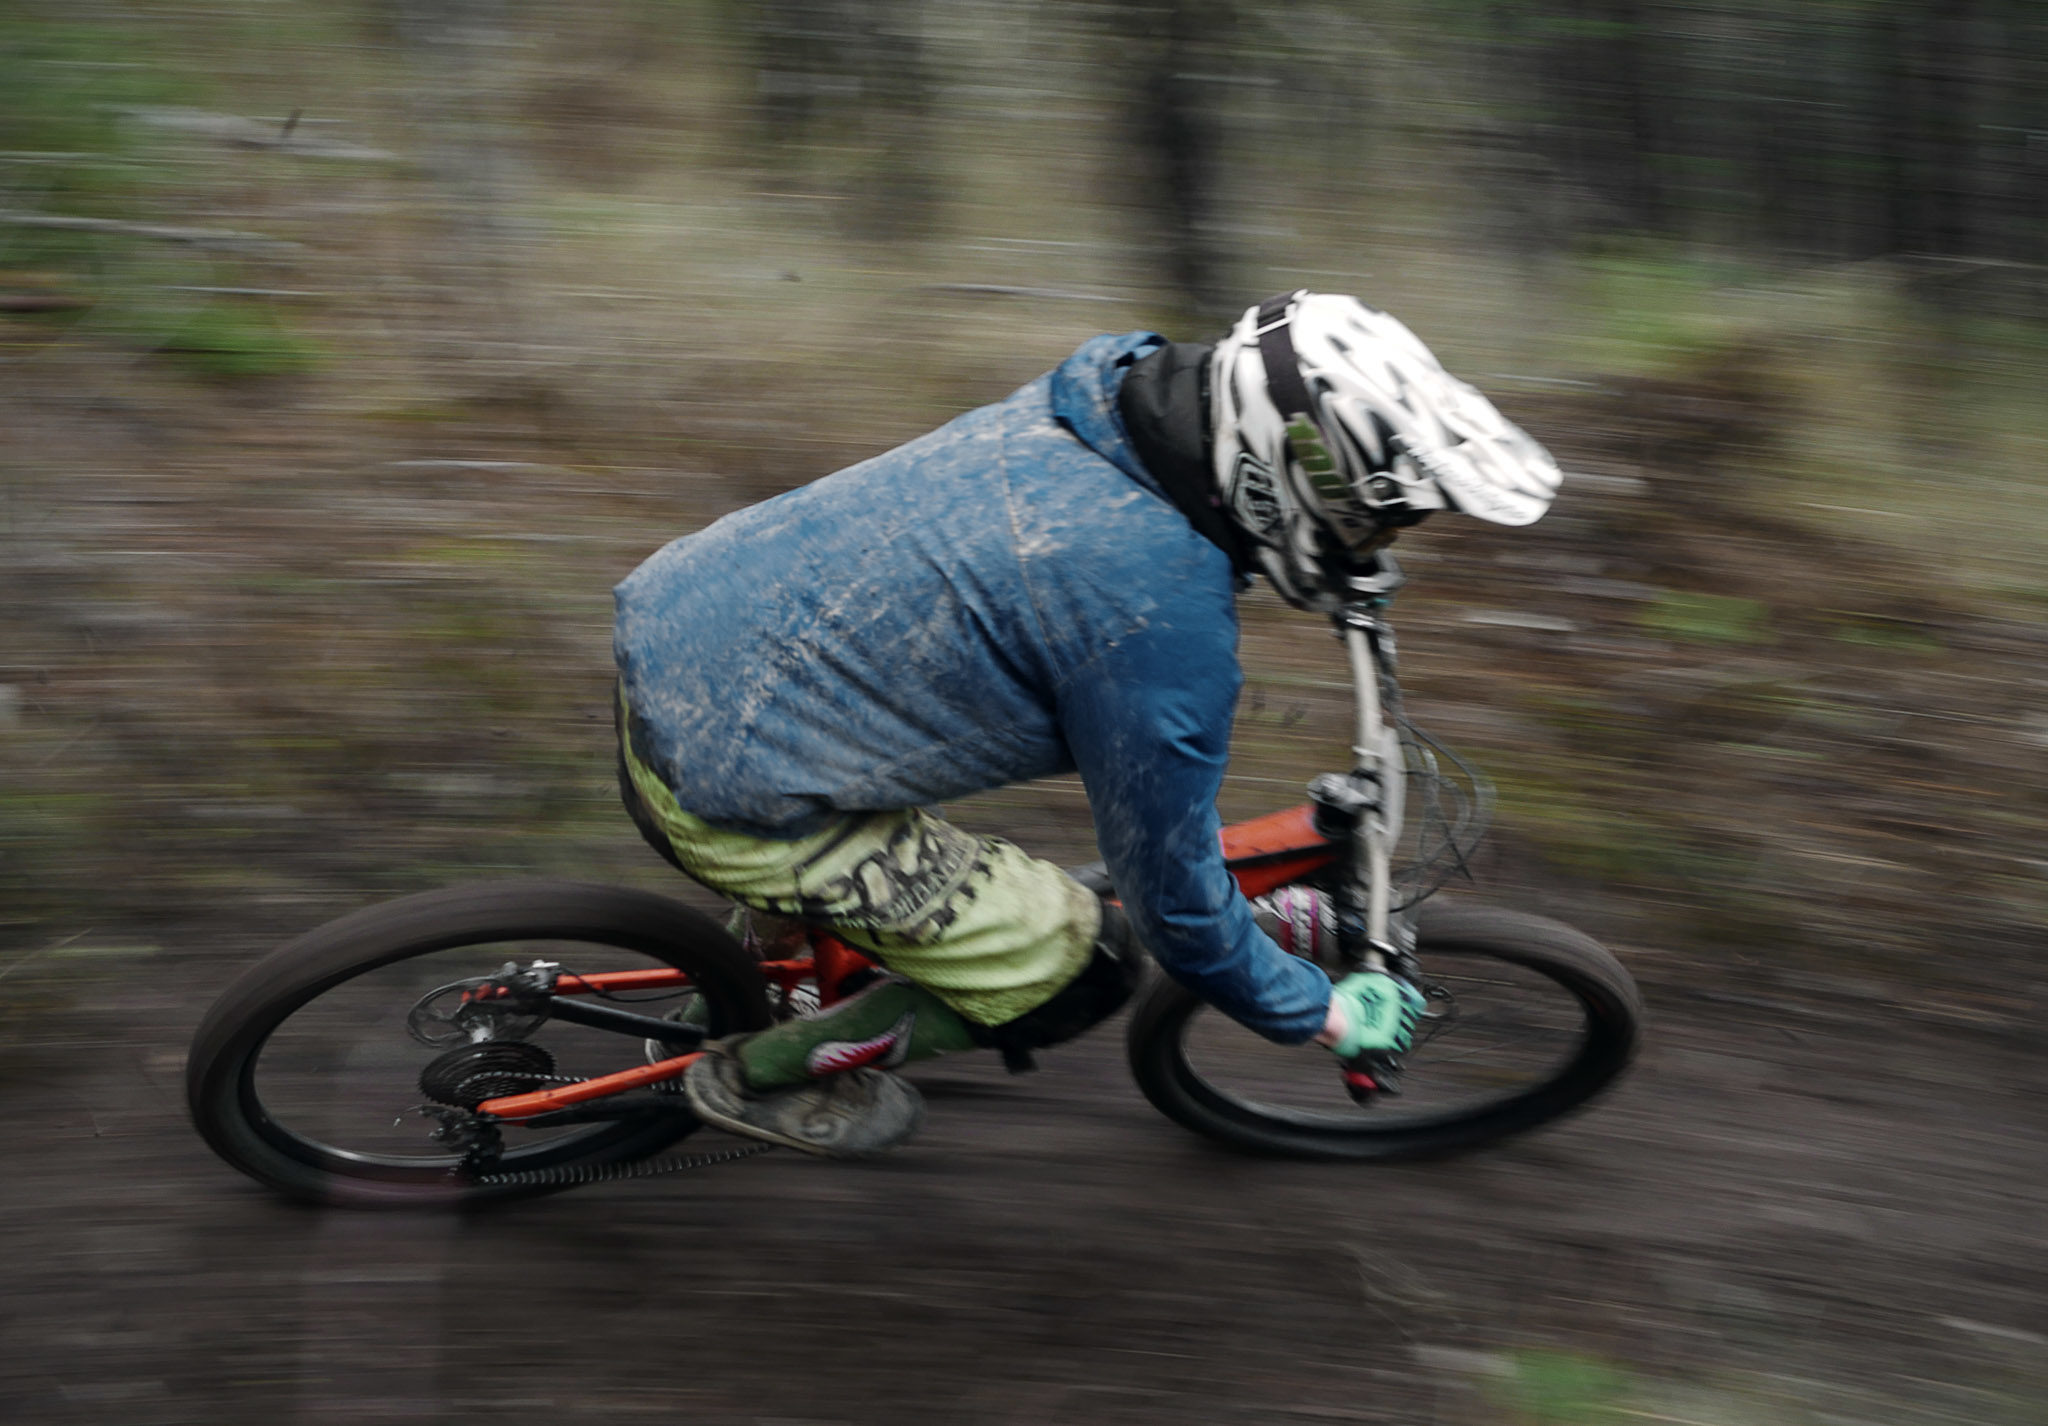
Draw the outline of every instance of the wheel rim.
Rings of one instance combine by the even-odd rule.
[[[1455,1124],[1477,1124],[1519,1111],[1538,1099],[1574,1102],[1604,1077],[1593,1074],[1601,1008],[1584,987],[1555,969],[1513,962],[1489,947],[1426,947],[1424,980],[1432,986],[1432,1018],[1424,1021],[1405,1063],[1399,1096],[1381,1095],[1362,1105],[1352,1101],[1330,1056],[1267,1042],[1200,1004],[1191,1004],[1172,1038],[1184,1087],[1211,1111],[1238,1122],[1297,1132],[1306,1138],[1392,1139],[1422,1136]]]
[[[270,1148],[305,1166],[350,1177],[404,1183],[443,1182],[461,1165],[464,1155],[431,1139],[437,1120],[414,1111],[426,1098],[417,1084],[420,1071],[445,1050],[419,1043],[407,1029],[407,1015],[424,994],[446,984],[493,973],[509,960],[524,964],[540,958],[579,971],[648,969],[666,964],[648,953],[588,942],[531,939],[487,941],[427,949],[386,961],[311,992],[272,1023],[241,1061],[236,1088],[245,1121]],[[644,1133],[658,1116],[545,1130],[505,1127],[499,1172],[535,1168],[589,1156]],[[558,1076],[581,1079],[645,1063],[642,1039],[550,1020],[523,1038],[550,1051]],[[691,999],[701,1001],[713,1035],[728,1029],[715,999],[679,988],[617,996],[638,1012],[658,1017]]]

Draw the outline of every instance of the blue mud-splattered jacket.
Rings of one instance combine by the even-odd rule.
[[[1282,951],[1257,927],[1222,860],[1216,806],[1238,691],[1236,578],[1227,555],[1195,531],[1139,463],[1114,408],[1128,366],[1162,339],[1134,333],[1090,339],[1053,372],[900,448],[724,518],[663,548],[618,586],[615,649],[630,704],[646,725],[648,761],[693,815],[736,830],[785,839],[815,831],[835,814],[933,804],[1020,780],[1078,770],[1090,798],[1100,848],[1139,937],[1171,975],[1228,1015],[1275,1041],[1302,1042],[1323,1027],[1331,986],[1320,970]]]

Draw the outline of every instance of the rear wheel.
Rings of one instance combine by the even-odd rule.
[[[421,1074],[463,1036],[422,1044],[452,997],[432,992],[539,958],[582,973],[671,966],[690,976],[690,987],[634,993],[632,1009],[658,1017],[685,1004],[714,1037],[771,1023],[763,980],[748,955],[714,921],[666,897],[559,880],[459,886],[376,906],[316,929],[246,970],[213,1006],[195,1035],[187,1066],[188,1105],[200,1134],[224,1160],[257,1180],[296,1198],[370,1206],[457,1203],[541,1192],[542,1184],[494,1181],[542,1170],[625,1162],[650,1156],[698,1126],[678,1104],[613,1121],[531,1130],[506,1125],[491,1163],[432,1140],[436,1118],[421,1115]],[[643,1063],[642,1040],[551,1020],[508,1024],[461,1074],[482,1094],[516,1092],[560,1079],[586,1078]]]
[[[1169,980],[1157,981],[1135,1009],[1127,1032],[1130,1063],[1141,1089],[1156,1108],[1193,1131],[1248,1151],[1303,1157],[1389,1161],[1443,1155],[1483,1145],[1556,1119],[1606,1087],[1625,1069],[1637,1045],[1641,1012],[1637,989],[1619,962],[1590,939],[1560,923],[1502,908],[1434,901],[1421,908],[1417,953],[1432,1006],[1405,1061],[1400,1096],[1380,1096],[1363,1105],[1352,1103],[1330,1055],[1314,1047],[1273,1045],[1233,1023]]]

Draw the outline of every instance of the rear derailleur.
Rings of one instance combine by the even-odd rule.
[[[498,1123],[466,1108],[436,1103],[424,1103],[415,1107],[415,1113],[438,1120],[440,1124],[428,1135],[433,1141],[460,1153],[462,1157],[450,1172],[457,1177],[472,1178],[492,1171],[498,1164],[503,1152],[502,1134]]]

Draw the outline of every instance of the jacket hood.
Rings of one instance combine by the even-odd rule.
[[[1084,343],[1051,373],[1050,403],[1053,416],[1086,445],[1138,483],[1164,499],[1168,495],[1140,461],[1117,412],[1116,397],[1126,374],[1136,361],[1166,343],[1157,332],[1135,331],[1117,335],[1100,335]]]

